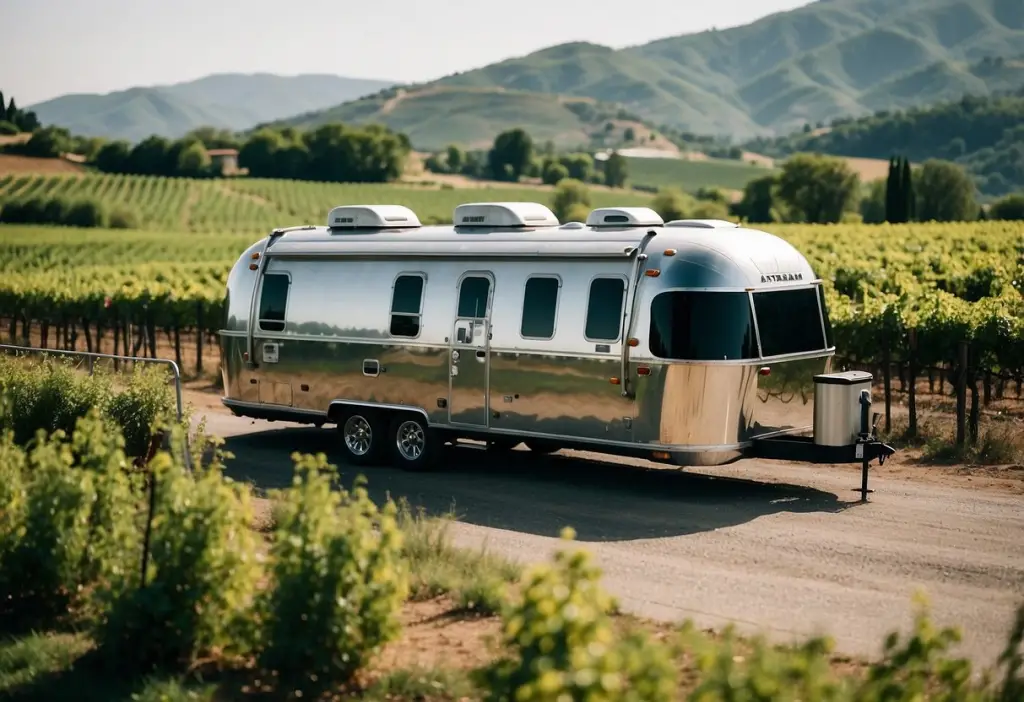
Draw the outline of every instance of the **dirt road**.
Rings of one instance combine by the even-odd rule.
[[[560,528],[573,525],[579,541],[596,555],[604,571],[606,587],[619,597],[624,609],[651,618],[676,621],[691,617],[698,625],[719,627],[730,621],[746,632],[763,632],[775,640],[826,632],[834,636],[840,649],[852,655],[877,656],[885,633],[911,624],[913,592],[921,588],[929,597],[936,622],[963,627],[961,652],[983,665],[993,663],[1005,638],[1015,606],[1024,601],[1024,497],[1019,487],[997,487],[912,479],[901,471],[873,475],[870,502],[858,504],[858,470],[753,461],[697,472],[656,468],[645,462],[569,452],[547,458],[518,451],[503,459],[470,447],[456,449],[443,471],[419,476],[386,467],[366,470],[374,499],[403,497],[438,514],[453,507],[461,520],[453,531],[457,542],[469,546],[482,545],[526,562],[544,559],[556,545]],[[326,452],[333,462],[342,463],[333,430],[240,419],[206,409],[208,432],[227,438],[227,449],[236,454],[228,472],[263,489],[286,486],[291,474],[290,452]],[[350,484],[356,470],[342,466],[343,480]]]

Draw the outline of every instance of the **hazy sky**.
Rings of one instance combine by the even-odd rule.
[[[607,0],[403,0],[231,0],[0,0],[0,89],[24,106],[69,92],[107,92],[135,86],[178,82],[220,72],[323,73],[401,81],[428,80],[563,42],[584,40],[616,47],[638,44],[657,38],[743,24],[772,13],[806,4],[808,0]]]

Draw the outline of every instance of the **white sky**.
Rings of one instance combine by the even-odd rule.
[[[0,0],[0,90],[24,106],[70,92],[107,92],[135,86],[178,82],[220,72],[323,73],[400,81],[425,81],[568,41],[589,41],[618,48],[669,36],[745,24],[763,16],[807,4],[807,0],[648,0],[639,3],[622,0],[418,0],[110,0]]]

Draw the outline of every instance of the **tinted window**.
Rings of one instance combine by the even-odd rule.
[[[807,288],[753,293],[754,305],[763,356],[771,356],[821,350],[825,348],[819,305],[818,293],[816,288]]]
[[[552,338],[554,333],[559,282],[556,278],[536,277],[528,280],[525,287],[521,328],[521,336],[530,338],[547,339]]]
[[[758,358],[756,337],[748,295],[742,292],[713,292],[678,291],[660,293],[652,299],[649,344],[652,353],[657,357],[681,360],[732,360]]]
[[[592,340],[613,341],[618,339],[620,332],[622,313],[622,305],[625,287],[624,282],[618,278],[597,278],[591,282],[585,331],[585,337]]]
[[[270,274],[264,275],[259,310],[259,325],[262,330],[269,331],[283,331],[285,327],[284,323],[288,292],[290,281],[286,274]]]
[[[418,336],[420,328],[420,314],[424,280],[420,275],[400,275],[396,280],[393,293],[391,318],[389,331],[392,336],[414,337]]]
[[[487,301],[490,282],[487,278],[479,277],[467,277],[461,282],[458,310],[458,317],[485,317],[487,312]]]

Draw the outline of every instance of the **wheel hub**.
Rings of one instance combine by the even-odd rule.
[[[343,432],[344,441],[349,451],[358,456],[362,456],[368,453],[373,439],[371,427],[365,418],[355,414],[346,421]]]
[[[396,447],[401,456],[407,460],[414,461],[418,459],[423,453],[425,447],[426,439],[422,427],[415,421],[409,420],[401,423],[396,433]]]

